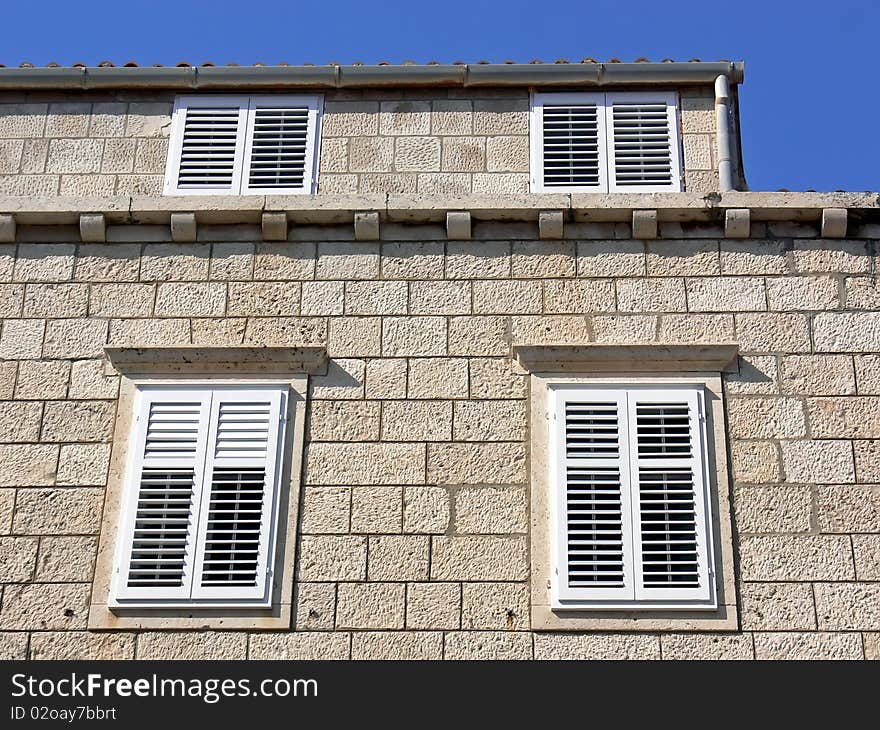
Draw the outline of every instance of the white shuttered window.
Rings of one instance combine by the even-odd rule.
[[[229,387],[142,387],[137,395],[111,599],[114,606],[270,606],[281,463],[280,454],[286,420],[287,398],[283,386],[258,385]]]
[[[532,189],[537,192],[675,192],[681,191],[681,161],[677,95],[669,92],[586,92],[582,93],[537,93],[532,96],[531,119],[531,151]]]
[[[634,609],[645,608],[716,608],[703,393],[702,386],[622,387],[604,386],[554,388],[550,423],[553,533],[551,593],[556,608]]]
[[[165,179],[164,192],[169,195],[254,194],[293,194],[314,192],[316,185],[318,143],[321,102],[320,97],[283,95],[249,96],[205,96],[178,97],[174,110]]]

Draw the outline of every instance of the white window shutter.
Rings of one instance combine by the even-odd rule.
[[[247,97],[194,96],[179,98],[175,105],[166,171],[164,193],[169,194],[236,194],[240,191],[242,162],[244,151],[244,132],[247,122],[248,105]]]
[[[675,93],[660,93],[608,92],[606,96],[606,115],[609,175],[609,188],[611,192],[676,192],[681,190],[681,175],[677,105]]]
[[[554,463],[557,470],[554,514],[556,539],[554,564],[557,572],[550,584],[558,601],[602,601],[615,602],[632,600],[634,591],[632,570],[631,515],[625,393],[621,391],[583,390],[560,390],[557,394],[553,432]]]
[[[204,391],[162,390],[143,390],[137,396],[123,518],[120,528],[113,596],[119,601],[186,599],[190,597],[196,537],[196,519],[199,511],[211,393]]]
[[[201,507],[198,547],[192,593],[193,599],[222,599],[269,603],[271,596],[271,582],[280,462],[279,449],[286,401],[280,387],[244,389],[216,389],[212,404],[203,496]]]
[[[535,94],[532,101],[532,157],[533,185],[537,191],[602,191],[607,189],[607,165],[604,138],[606,125],[605,118],[604,93],[578,93],[574,94]]]
[[[629,412],[631,451],[631,472],[633,480],[634,570],[636,577],[636,599],[647,601],[692,601],[706,603],[714,599],[710,524],[708,516],[702,391],[692,389],[636,390],[629,393]]]
[[[250,98],[245,155],[246,165],[242,180],[242,194],[283,193],[309,193],[314,190],[319,108],[319,99],[312,97],[290,97],[267,96]]]

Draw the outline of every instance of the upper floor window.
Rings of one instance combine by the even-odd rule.
[[[319,125],[321,99],[316,96],[238,96],[199,95],[179,97],[175,104],[163,193],[171,195],[248,194],[310,194],[316,189]]]
[[[674,92],[587,92],[581,93],[535,93],[531,98],[531,183],[533,192],[677,192],[682,190],[682,177],[677,96]]]

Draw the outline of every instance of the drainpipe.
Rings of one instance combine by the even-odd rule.
[[[728,111],[729,99],[729,81],[727,75],[719,75],[715,80],[715,100],[718,171],[720,192],[734,191],[732,160],[731,162],[729,119]]]

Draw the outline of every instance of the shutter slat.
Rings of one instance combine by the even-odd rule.
[[[569,105],[544,105],[542,111],[543,127],[541,131],[543,139],[542,179],[545,187],[596,187],[600,185],[601,175],[600,135],[601,129],[600,108],[598,104],[573,104]]]
[[[680,190],[677,168],[678,151],[677,130],[673,125],[674,109],[669,102],[659,102],[639,101],[634,95],[618,94],[608,94],[607,117],[610,160],[609,164],[612,189]]]
[[[282,108],[258,106],[253,110],[252,137],[248,171],[248,187],[260,189],[285,188],[301,188],[306,186],[306,168],[309,137],[309,107]]]
[[[235,164],[240,132],[240,108],[236,106],[188,107],[185,112],[176,187],[183,189],[214,188],[229,188],[231,193],[235,177]],[[212,174],[205,174],[209,168]]]

